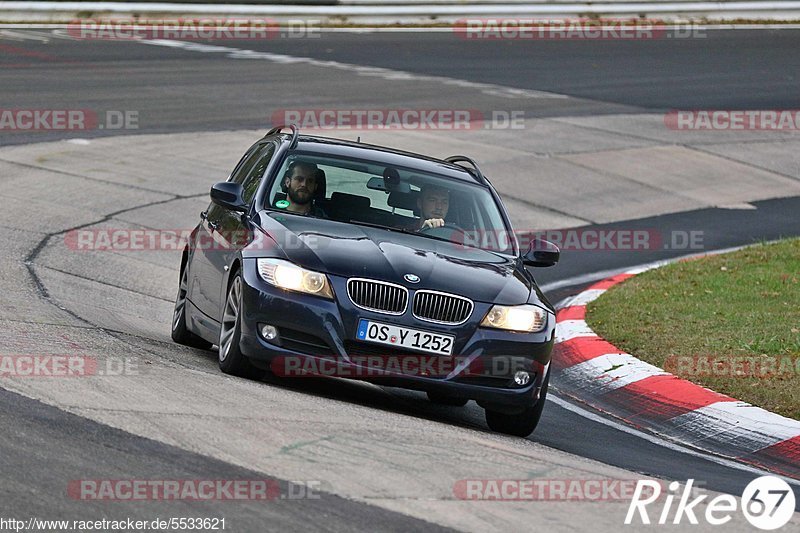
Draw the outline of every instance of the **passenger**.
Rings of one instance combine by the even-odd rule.
[[[284,176],[283,188],[287,195],[288,205],[284,210],[294,213],[319,217],[326,217],[325,212],[315,205],[314,201],[319,185],[319,177],[324,175],[316,164],[304,161],[294,161],[289,166]]]

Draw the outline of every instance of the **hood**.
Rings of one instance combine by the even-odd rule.
[[[491,252],[422,236],[357,225],[278,212],[262,211],[255,222],[276,241],[288,260],[309,269],[347,278],[360,277],[392,282],[414,289],[429,289],[461,295],[477,301],[505,304],[519,304],[527,302],[532,288],[532,282],[525,272],[519,260]],[[407,273],[421,278],[418,283],[411,283],[403,278]]]

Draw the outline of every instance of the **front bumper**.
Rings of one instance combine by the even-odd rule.
[[[491,305],[476,302],[473,314],[465,324],[451,326],[422,321],[413,317],[410,311],[398,316],[372,312],[357,307],[347,298],[346,279],[328,275],[336,297],[332,300],[280,289],[266,283],[258,275],[255,261],[245,260],[242,267],[243,285],[243,305],[241,317],[241,351],[255,363],[270,368],[280,375],[317,375],[358,379],[389,386],[441,393],[450,397],[476,400],[483,407],[511,412],[531,407],[538,401],[549,363],[554,339],[555,319],[551,314],[544,332],[532,334],[516,333],[477,327]],[[357,341],[354,336],[360,318],[432,332],[455,335],[453,356],[417,353],[388,346]],[[277,339],[266,341],[259,332],[263,324],[274,325],[280,333]],[[514,383],[513,372],[524,369],[531,377],[530,382],[522,387]]]

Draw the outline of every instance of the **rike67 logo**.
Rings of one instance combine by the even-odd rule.
[[[788,483],[782,479],[772,476],[762,476],[750,482],[744,489],[740,502],[733,495],[721,494],[708,501],[702,515],[696,507],[707,498],[708,494],[702,494],[690,500],[693,495],[693,479],[688,480],[679,497],[680,483],[676,481],[669,483],[663,507],[659,510],[647,507],[662,497],[661,483],[639,479],[624,522],[627,526],[633,523],[651,524],[651,516],[648,511],[655,512],[652,522],[662,525],[669,523],[681,524],[684,518],[692,525],[699,524],[698,515],[704,518],[707,523],[713,525],[723,525],[731,521],[738,508],[751,525],[762,530],[776,530],[787,524],[794,514],[795,506],[795,495]]]

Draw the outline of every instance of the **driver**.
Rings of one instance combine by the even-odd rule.
[[[417,201],[417,205],[420,211],[421,215],[416,227],[412,229],[419,231],[428,228],[434,228],[444,226],[449,207],[449,189],[435,185],[429,185],[422,188],[420,196]]]

